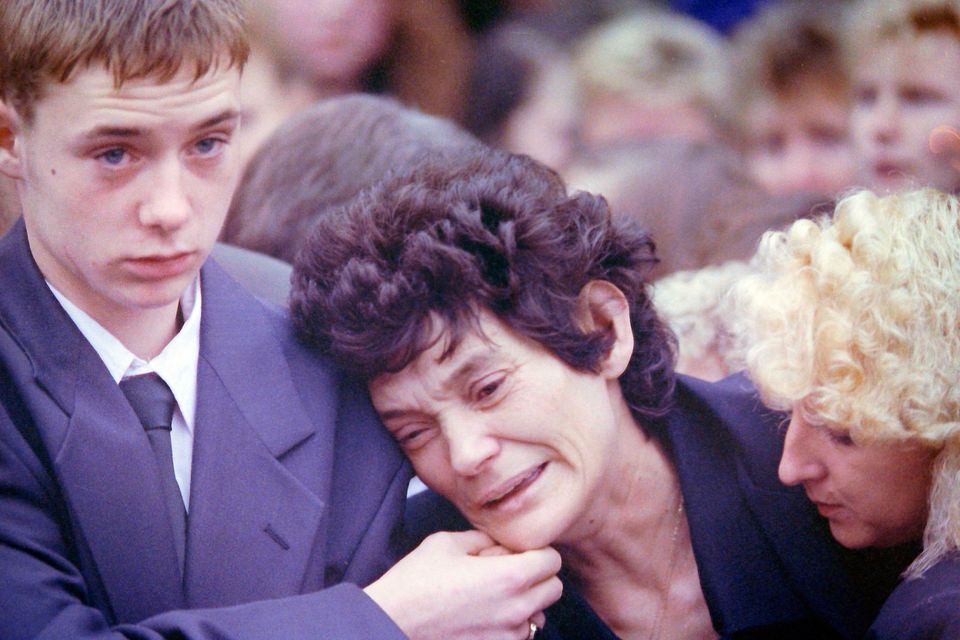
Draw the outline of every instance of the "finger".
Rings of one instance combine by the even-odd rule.
[[[467,555],[476,555],[485,549],[496,545],[496,542],[486,534],[477,530],[471,530],[460,532],[440,532],[432,534],[425,539],[423,543],[440,544],[453,548]]]
[[[550,547],[528,551],[522,553],[517,556],[524,562],[528,563],[528,570],[531,571],[532,581],[530,584],[543,580],[558,573],[562,565],[562,561],[558,552]]]
[[[527,620],[522,623],[514,632],[514,636],[520,640],[528,640],[534,636],[535,632],[539,631],[540,625],[533,621]],[[532,627],[531,624],[536,625],[536,627]]]
[[[514,552],[500,545],[494,545],[481,550],[480,553],[474,554],[481,557],[496,556],[510,555]]]
[[[543,616],[542,611],[548,608],[552,605],[561,597],[563,589],[562,583],[558,577],[554,576],[546,580],[533,586],[524,596],[529,601],[527,603],[530,608],[531,613],[529,617],[532,619],[538,615]]]
[[[542,611],[537,613],[531,617],[531,621],[535,623],[541,630],[545,626],[546,622],[546,616]]]
[[[935,154],[951,153],[955,155],[960,153],[960,133],[952,127],[946,125],[942,125],[933,129],[930,134],[928,142],[930,151]]]

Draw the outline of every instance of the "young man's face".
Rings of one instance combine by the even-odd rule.
[[[862,185],[880,191],[891,191],[912,186],[931,186],[952,192],[960,188],[960,177],[945,159],[931,153],[928,141],[931,131],[938,126],[960,126],[960,40],[950,33],[929,33],[912,40],[900,39],[882,41],[866,55],[853,71],[855,102],[851,123]]]
[[[110,73],[99,67],[81,71],[66,84],[52,83],[46,86],[31,124],[16,123],[13,149],[5,149],[1,167],[17,180],[32,254],[46,278],[82,309],[101,322],[118,314],[135,318],[138,311],[174,304],[200,268],[218,236],[236,179],[238,155],[230,144],[239,121],[239,71],[233,68],[212,70],[194,83],[192,65],[187,64],[168,82],[145,79],[128,81],[117,91]]]

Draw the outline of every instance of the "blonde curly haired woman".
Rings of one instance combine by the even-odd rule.
[[[956,197],[926,188],[881,198],[865,190],[841,200],[832,219],[798,221],[785,231],[765,234],[757,255],[757,273],[745,278],[734,290],[738,334],[747,342],[747,371],[769,407],[792,411],[778,474],[786,485],[801,485],[827,522],[835,539],[848,548],[887,547],[922,540],[922,549],[870,631],[873,638],[960,638],[960,354],[960,204]]]

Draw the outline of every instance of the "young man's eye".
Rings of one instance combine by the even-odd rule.
[[[211,137],[202,139],[195,143],[194,148],[197,153],[201,155],[209,155],[216,152],[224,142],[220,139]]]
[[[112,166],[119,166],[127,159],[128,155],[125,149],[117,147],[109,149],[97,155],[97,158],[101,160],[105,163]]]

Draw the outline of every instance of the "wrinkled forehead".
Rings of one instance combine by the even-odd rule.
[[[469,314],[462,314],[449,318],[433,311],[425,317],[420,328],[422,337],[419,343],[420,348],[411,350],[406,361],[393,369],[381,372],[370,379],[371,388],[386,388],[395,386],[398,381],[415,379],[438,381],[448,378],[454,373],[472,362],[476,363],[497,356],[511,340],[523,340],[508,325],[489,310],[480,307]]]

